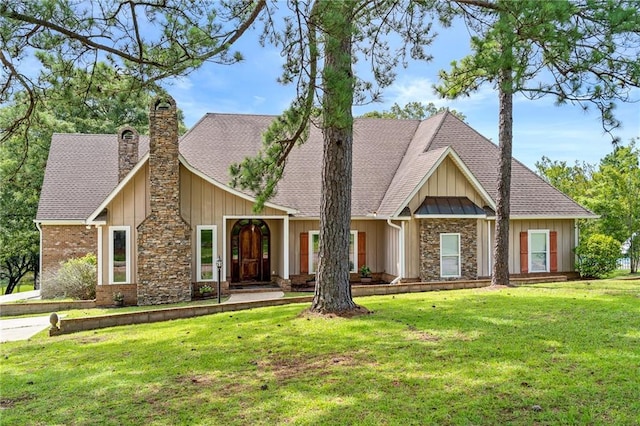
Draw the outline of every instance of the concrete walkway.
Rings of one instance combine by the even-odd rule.
[[[36,334],[46,329],[50,326],[49,320],[49,316],[32,317],[13,319],[8,319],[0,320],[0,343],[12,341],[27,340]]]
[[[16,301],[27,300],[40,299],[40,290],[34,290],[25,292],[15,293],[7,295],[0,295],[0,303],[4,303]]]
[[[4,319],[0,320],[0,343],[12,341],[27,340],[36,334],[50,327],[49,316],[43,316],[12,319]],[[238,293],[232,294],[226,303],[232,303],[278,299],[284,297],[283,291],[274,291],[272,292]],[[39,289],[38,291],[18,293],[14,295],[0,296],[0,303],[19,300],[36,299],[40,297]]]
[[[267,300],[278,299],[284,297],[284,293],[281,291],[271,291],[269,292],[235,293],[231,294],[229,299],[225,303],[231,303],[246,302],[263,300]]]

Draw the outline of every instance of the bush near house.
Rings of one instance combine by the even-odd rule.
[[[95,299],[96,294],[97,274],[97,258],[92,252],[82,257],[70,259],[61,263],[61,267],[53,274],[43,278],[43,283],[40,296],[44,299],[61,298],[70,298],[84,300],[90,300]]]
[[[582,241],[576,249],[576,253],[579,261],[578,268],[581,276],[587,278],[602,278],[614,271],[617,267],[617,262],[621,253],[621,243],[609,236],[601,234],[593,234],[586,239]]]

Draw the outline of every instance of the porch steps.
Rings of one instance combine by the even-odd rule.
[[[271,282],[265,282],[263,283],[249,283],[231,284],[229,289],[229,293],[233,294],[244,293],[257,293],[266,292],[281,291],[280,287],[276,284]]]

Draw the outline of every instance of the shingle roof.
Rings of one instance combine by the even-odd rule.
[[[376,211],[393,176],[403,158],[407,146],[412,139],[419,122],[381,119],[356,120],[354,127],[352,206],[352,216],[365,216]],[[254,155],[262,146],[262,134],[274,116],[252,115],[208,114],[180,141],[180,152],[188,163],[220,183],[227,184],[230,180],[228,169],[231,162],[240,162],[244,157]],[[318,217],[321,195],[321,168],[323,144],[321,131],[312,125],[308,140],[301,146],[293,149],[287,162],[283,179],[278,186],[278,192],[272,202],[279,205],[289,206],[298,210],[297,217]]]
[[[488,194],[495,200],[498,157],[498,147],[451,114],[443,113],[425,120],[356,119],[354,125],[352,216],[361,217],[377,212],[378,216],[388,216],[401,209],[414,189],[448,149],[453,149]],[[117,186],[117,135],[54,134],[36,220],[85,220]],[[213,180],[225,186],[229,181],[228,166],[258,152],[262,144],[262,134],[274,117],[262,115],[207,114],[180,140],[180,152],[188,164]],[[317,217],[319,213],[321,186],[322,136],[320,130],[312,126],[308,141],[292,151],[273,203],[295,209],[297,217]],[[511,212],[513,216],[588,216],[592,214],[549,185],[515,159],[513,165]],[[148,137],[140,136],[139,159],[148,152]]]
[[[118,183],[118,135],[74,134],[53,134],[43,183],[36,220],[84,220],[94,211]],[[148,137],[141,135],[139,143],[139,158],[148,151]]]
[[[451,146],[495,202],[497,199],[497,191],[499,147],[482,136],[469,126],[450,113],[444,113],[441,127],[426,149],[433,150],[447,146]],[[512,217],[523,216],[576,217],[598,217],[591,212],[579,205],[567,196],[549,184],[540,177],[517,160],[513,158],[512,165],[510,212]],[[424,121],[436,119],[436,116]]]

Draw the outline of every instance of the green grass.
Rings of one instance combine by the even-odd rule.
[[[347,319],[300,316],[308,303],[257,309],[147,325],[119,327],[50,338],[41,333],[30,341],[0,344],[1,423],[41,425],[138,424],[165,425],[190,424],[249,425],[295,424],[312,425],[511,424],[515,425],[640,424],[640,281],[598,281],[535,285],[491,291],[481,289],[360,298],[355,300],[374,312],[370,315]]]

